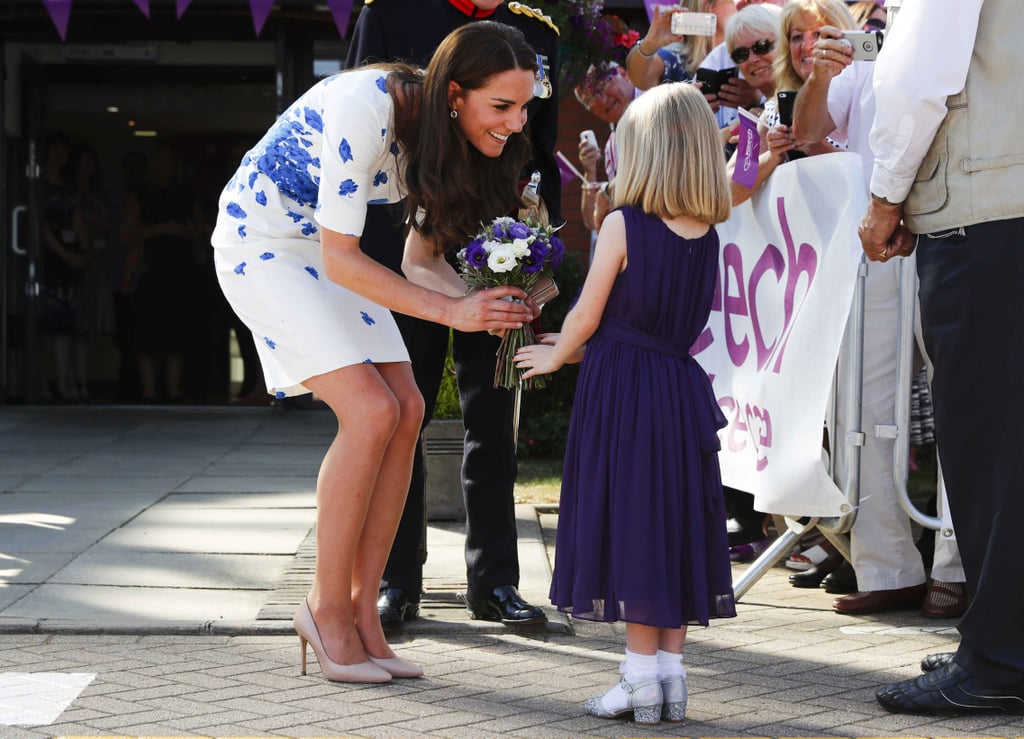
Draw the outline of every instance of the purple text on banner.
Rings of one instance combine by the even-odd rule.
[[[72,0],[43,0],[44,5],[62,41],[66,41],[66,37]]]
[[[733,181],[752,190],[756,182],[759,164],[760,142],[757,119],[741,108],[740,113],[740,123],[736,154],[736,163],[732,177]]]
[[[253,21],[255,33],[258,38],[261,33],[264,25],[271,10],[275,0],[249,0]]]
[[[339,35],[342,39],[346,38],[349,23],[353,7],[354,0],[328,0],[328,4]]]
[[[177,18],[180,19],[183,15],[189,6],[192,0],[177,0],[176,5]]]

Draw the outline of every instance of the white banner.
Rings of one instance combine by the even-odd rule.
[[[867,206],[861,160],[858,154],[842,152],[806,158],[780,166],[752,199],[734,209],[732,219],[718,227],[722,246],[717,289],[709,323],[691,351],[711,377],[717,399],[730,424],[720,432],[723,483],[753,494],[758,511],[794,516],[838,516],[846,497],[834,484],[822,462],[823,426],[835,367],[852,301],[861,249],[855,230]]]

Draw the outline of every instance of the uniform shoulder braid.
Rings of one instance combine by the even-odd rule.
[[[557,26],[548,15],[544,14],[540,9],[531,7],[515,1],[507,3],[508,10],[515,14],[531,18],[546,26],[560,37],[560,32]]]

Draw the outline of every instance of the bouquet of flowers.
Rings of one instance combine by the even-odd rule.
[[[531,218],[521,221],[508,217],[501,217],[484,226],[473,241],[457,253],[461,276],[470,288],[486,288],[504,285],[516,286],[530,294],[542,277],[550,279],[552,273],[561,263],[564,253],[564,244],[554,233],[555,229]],[[497,353],[494,387],[515,388],[521,383],[521,371],[515,367],[513,357],[520,347],[536,343],[536,335],[528,323],[523,327],[505,332]],[[522,381],[525,389],[545,386],[542,376]]]

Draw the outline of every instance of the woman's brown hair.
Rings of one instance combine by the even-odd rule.
[[[509,138],[500,157],[486,157],[467,141],[457,121],[450,117],[448,91],[451,80],[467,91],[485,87],[493,76],[514,69],[537,72],[536,55],[521,32],[507,25],[481,20],[456,29],[438,46],[423,77],[397,68],[389,88],[395,101],[396,135],[405,152],[405,222],[433,243],[437,254],[469,241],[482,222],[510,213],[522,204],[518,182],[532,150],[525,131]]]

